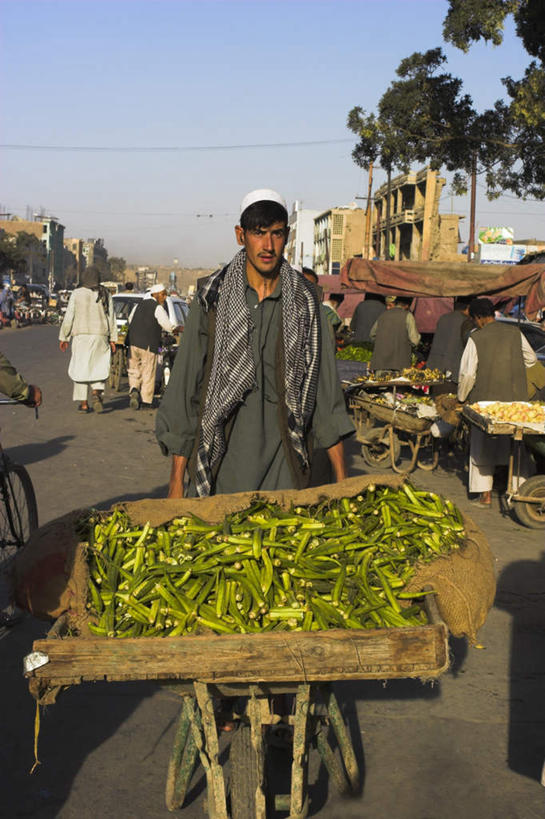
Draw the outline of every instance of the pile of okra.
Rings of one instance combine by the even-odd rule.
[[[228,515],[221,524],[210,524],[190,514],[155,528],[147,524],[137,529],[119,509],[106,518],[93,514],[84,522],[88,539],[89,585],[88,604],[90,629],[95,635],[111,637],[172,636],[210,631],[221,634],[293,630],[357,629],[422,625],[427,622],[423,604],[424,593],[408,593],[405,588],[416,571],[416,563],[425,563],[462,546],[466,537],[461,515],[451,501],[404,483],[400,488],[370,486],[359,496],[325,501],[313,506],[296,506],[287,511],[274,504],[259,501],[245,510]]]

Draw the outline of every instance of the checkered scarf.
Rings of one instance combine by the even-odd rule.
[[[212,469],[222,458],[226,450],[225,424],[256,384],[256,369],[249,337],[254,326],[246,300],[246,252],[243,248],[228,266],[210,276],[197,295],[205,312],[214,306],[217,310],[215,343],[212,363],[200,433],[195,476],[196,489],[199,496],[209,495],[212,489]],[[320,319],[316,295],[303,277],[284,260],[280,270],[282,293],[282,324],[285,370],[285,400],[287,411],[289,440],[303,467],[308,468],[309,460],[305,439],[305,433],[315,407],[320,357]]]

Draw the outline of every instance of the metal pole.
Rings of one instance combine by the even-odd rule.
[[[470,215],[470,227],[467,259],[468,263],[472,262],[474,253],[475,239],[475,221],[476,199],[476,153],[474,153],[472,159],[471,184]]]
[[[389,261],[390,255],[390,238],[391,206],[390,197],[391,199],[391,169],[389,166],[387,173],[387,190],[386,213],[385,246],[385,259]]]
[[[371,225],[372,203],[371,199],[373,175],[373,163],[371,162],[369,166],[368,183],[368,189],[366,213],[365,238],[364,239],[364,258],[369,259],[371,254]]]

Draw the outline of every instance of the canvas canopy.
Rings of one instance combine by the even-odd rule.
[[[359,289],[366,292],[387,295],[407,296],[426,299],[432,297],[478,296],[496,299],[500,297],[506,300],[520,296],[526,296],[525,311],[529,318],[534,318],[540,308],[545,307],[545,263],[511,265],[484,265],[462,262],[389,262],[352,258],[342,267],[341,280],[344,286]]]

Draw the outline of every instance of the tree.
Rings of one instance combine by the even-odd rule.
[[[110,257],[109,259],[110,275],[113,281],[118,281],[122,282],[124,279],[124,273],[126,269],[127,264],[125,259],[121,257]]]
[[[524,198],[530,196],[545,200],[545,12],[543,0],[450,0],[448,12],[444,22],[443,33],[445,40],[466,52],[473,43],[482,39],[499,46],[503,40],[503,26],[507,15],[513,15],[517,33],[529,55],[534,58],[527,68],[523,77],[518,80],[508,77],[501,79],[512,102],[501,110],[504,126],[508,122],[510,131],[511,153],[505,152],[500,159],[493,176],[489,180],[497,190],[507,189]]]

